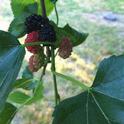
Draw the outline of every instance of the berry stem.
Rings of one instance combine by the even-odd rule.
[[[57,105],[60,101],[60,96],[58,92],[57,85],[56,77],[55,73],[52,73],[53,75],[54,86],[55,98],[55,104]],[[52,63],[51,66],[51,70],[52,72],[56,72],[55,61],[55,56],[54,47],[52,45],[51,49],[51,53],[52,61],[51,59]]]
[[[45,1],[44,0],[40,0],[42,12],[42,16],[45,18],[47,18],[46,9],[45,5]]]
[[[45,74],[47,66],[50,60],[50,57],[48,57],[47,56],[46,61],[44,64],[43,69],[40,79],[41,81],[42,79]]]
[[[54,3],[55,11],[56,16],[57,20],[57,27],[59,23],[59,17],[57,9],[56,3]]]
[[[41,42],[37,41],[39,42],[26,43],[21,46],[25,46],[24,47],[30,46],[41,45],[39,44],[46,45],[53,45],[53,43],[47,42],[45,41],[44,43],[43,41]]]

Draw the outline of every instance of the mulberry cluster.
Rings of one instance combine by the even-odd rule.
[[[73,47],[71,42],[69,38],[67,37],[66,37],[62,39],[61,42],[58,52],[60,57],[62,57],[64,59],[68,58],[71,54],[72,50],[72,46]]]
[[[30,57],[29,62],[29,67],[30,71],[35,72],[36,72],[43,66],[44,62],[45,55],[44,54],[43,47],[39,45],[35,45],[31,46],[26,46],[27,50],[32,53],[34,54]],[[25,44],[38,42],[39,38],[38,40],[39,35],[38,32],[34,31],[28,34],[26,39],[25,40]]]
[[[46,42],[44,41],[52,42],[56,41],[56,33],[53,27],[50,23],[48,19],[49,18],[45,18],[39,15],[34,14],[28,17],[27,16],[25,23],[27,31],[27,38],[25,40],[25,44],[40,42]],[[29,44],[31,45],[26,45],[27,50],[31,53],[33,53],[29,60],[29,69],[33,72],[37,72],[44,64],[45,57],[44,52],[43,46],[39,45],[33,45]],[[68,37],[62,38],[60,46],[58,50],[59,54],[59,56],[65,59],[69,57],[71,55],[72,49],[72,43]]]
[[[25,44],[39,42],[45,41],[52,42],[56,40],[56,34],[53,27],[49,22],[48,18],[45,18],[39,15],[34,14],[26,18],[25,23],[27,34],[27,38],[25,40]],[[44,60],[45,56],[44,54],[43,47],[40,45],[27,45],[26,47],[29,52],[34,54],[30,57],[29,62],[29,69],[33,72],[35,72],[39,70],[44,64]]]

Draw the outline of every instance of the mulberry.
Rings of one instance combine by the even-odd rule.
[[[73,47],[71,42],[69,38],[67,37],[66,37],[62,39],[60,46],[58,50],[59,56],[63,58],[64,59],[68,58],[71,54],[72,50]]]
[[[29,60],[29,68],[31,72],[36,72],[43,66],[44,60],[45,59],[41,58],[39,54],[35,54],[31,56]]]
[[[26,40],[25,38],[25,43],[27,43],[38,42],[39,41],[38,38],[39,37],[38,34],[39,36],[38,32],[34,31],[28,34]],[[41,48],[41,46],[40,45],[36,45],[34,46],[26,46],[27,50],[30,52],[35,54],[38,53]]]
[[[42,30],[39,30],[39,40],[43,41],[47,41],[52,42],[56,40],[56,34],[54,29],[52,25],[49,24],[44,26],[40,29]]]
[[[39,15],[34,14],[26,18],[25,24],[26,26],[27,33],[31,33],[32,31],[36,31],[41,29],[41,26],[42,28],[44,24],[45,25],[49,23],[49,22],[48,18],[45,18]]]

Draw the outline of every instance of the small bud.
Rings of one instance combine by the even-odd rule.
[[[70,54],[71,56],[72,49],[73,47],[71,42],[69,38],[67,37],[66,37],[62,39],[58,52],[59,52],[59,56],[63,58],[64,59],[69,58]]]

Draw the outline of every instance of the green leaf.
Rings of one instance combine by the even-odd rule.
[[[43,84],[40,80],[39,82],[36,88],[35,88],[33,96],[32,95],[31,100],[30,98],[26,104],[31,104],[42,99],[43,97]]]
[[[87,33],[81,33],[77,31],[73,28],[71,27],[67,24],[64,28],[64,30],[63,28],[64,32],[66,32],[65,36],[67,36],[71,38],[73,46],[75,46],[79,45],[85,41],[88,35]]]
[[[59,0],[49,0],[54,4]]]
[[[27,7],[27,11],[25,12],[32,14],[37,14],[38,12],[38,6],[37,2],[32,3],[34,4],[29,4]]]
[[[103,91],[104,93],[104,94],[112,97],[115,98],[122,100],[124,99],[124,86],[123,84],[124,80],[123,75],[124,77],[124,66],[123,68],[124,60],[124,56],[122,55],[120,56],[113,56],[108,59],[104,59],[100,65],[100,66],[96,75],[96,77],[94,81],[93,87],[95,87],[95,91],[96,90],[102,93]],[[108,90],[108,88],[113,88],[110,90]]]
[[[42,13],[41,8],[40,0],[37,0],[37,2],[34,2],[34,0],[12,0],[11,3],[12,10],[15,17],[22,15],[24,13],[37,13],[36,9],[38,8],[38,13],[41,14]],[[46,10],[48,16],[52,11],[54,8],[54,4],[49,1],[51,0],[45,0]]]
[[[17,82],[15,82],[13,87],[16,88],[22,88],[27,90],[31,90],[35,89],[38,83],[38,81],[34,79],[33,74],[29,69],[27,65],[22,73],[22,78],[17,80],[15,81]]]
[[[0,113],[0,124],[10,124],[13,118],[17,111],[17,108],[11,104],[10,103],[6,103],[5,106],[4,110]]]
[[[124,78],[124,67],[121,65],[124,65],[124,55],[120,56],[113,56],[109,58],[102,61],[99,67],[92,89],[73,97],[65,100],[62,102],[57,106],[53,115],[54,117],[53,124],[124,124],[124,117],[123,119],[124,113],[124,84],[123,86]]]
[[[23,78],[16,80],[13,85],[13,88],[17,89],[18,88],[24,88],[24,90],[27,86],[29,84],[34,80],[32,79]]]
[[[70,38],[71,41],[73,46],[77,46],[84,42],[88,36],[88,34],[86,33],[81,33],[77,31],[73,28],[68,25],[68,24],[63,27],[64,28],[57,27],[55,23],[53,22],[50,23],[53,25],[56,32],[57,38],[55,46],[58,47],[59,47],[61,42],[62,38],[66,37]]]
[[[20,17],[15,17],[11,23],[8,30],[11,34],[18,38],[19,38],[25,35],[26,33],[26,28],[24,23],[27,16],[29,16],[29,14],[25,13],[25,14],[18,16]]]
[[[42,82],[39,82],[38,80],[37,86],[34,90],[34,91],[32,95],[28,95],[24,93],[26,92],[22,91],[15,91],[10,94],[8,98],[8,102],[15,103],[23,105],[28,105],[38,101],[39,99],[40,101],[43,97],[43,87]]]
[[[17,89],[18,88],[22,88],[26,90],[31,90],[35,89],[38,83],[36,80],[27,78],[21,78],[23,79],[19,79],[14,82],[13,88]]]
[[[47,16],[51,14],[50,13],[53,11],[54,7],[54,4],[49,0],[45,0],[45,4],[46,8]],[[38,0],[39,9],[38,10],[38,14],[41,14],[42,12],[40,4],[41,6],[40,1],[40,0]]]
[[[33,73],[30,71],[28,66],[26,66],[23,72],[22,77],[23,78],[33,79]]]
[[[38,6],[36,2],[33,1],[35,0],[11,0],[11,6],[13,13],[15,17],[18,17],[24,13],[37,13]]]
[[[27,5],[24,10],[24,8],[20,8],[23,9],[21,10],[18,9],[14,12],[14,10],[13,9],[14,15],[15,13],[15,18],[14,18],[9,27],[8,31],[12,33],[11,34],[19,38],[25,35],[26,33],[25,21],[26,17],[30,16],[31,14],[39,12],[38,11],[38,6],[36,2],[35,3],[29,4],[27,4]],[[13,3],[14,0],[12,2],[13,7],[14,6]],[[18,7],[19,9],[21,5]],[[14,2],[15,3],[18,1]]]
[[[27,95],[24,93],[20,91],[15,91],[13,92],[9,95],[9,96],[7,100],[9,102],[21,104],[24,104],[27,100],[31,98],[29,95]]]
[[[89,87],[84,84],[82,83],[84,82],[81,82],[69,76],[64,75],[56,72],[53,72],[54,74],[62,78],[72,82],[72,84],[79,86],[84,90],[87,90],[91,87]]]
[[[33,74],[29,69],[27,65],[22,73],[22,78],[21,79],[17,79],[14,83],[13,87],[14,89],[21,88],[27,90],[32,90],[36,88],[38,84],[38,81],[34,79]]]
[[[20,70],[21,65],[25,54],[25,50],[24,47],[22,47],[19,43],[19,42],[14,36],[9,33],[2,31],[0,31],[0,110],[1,112],[3,108],[6,100],[8,96],[9,92],[10,93],[12,89],[13,81],[14,83],[18,75],[18,73]]]

